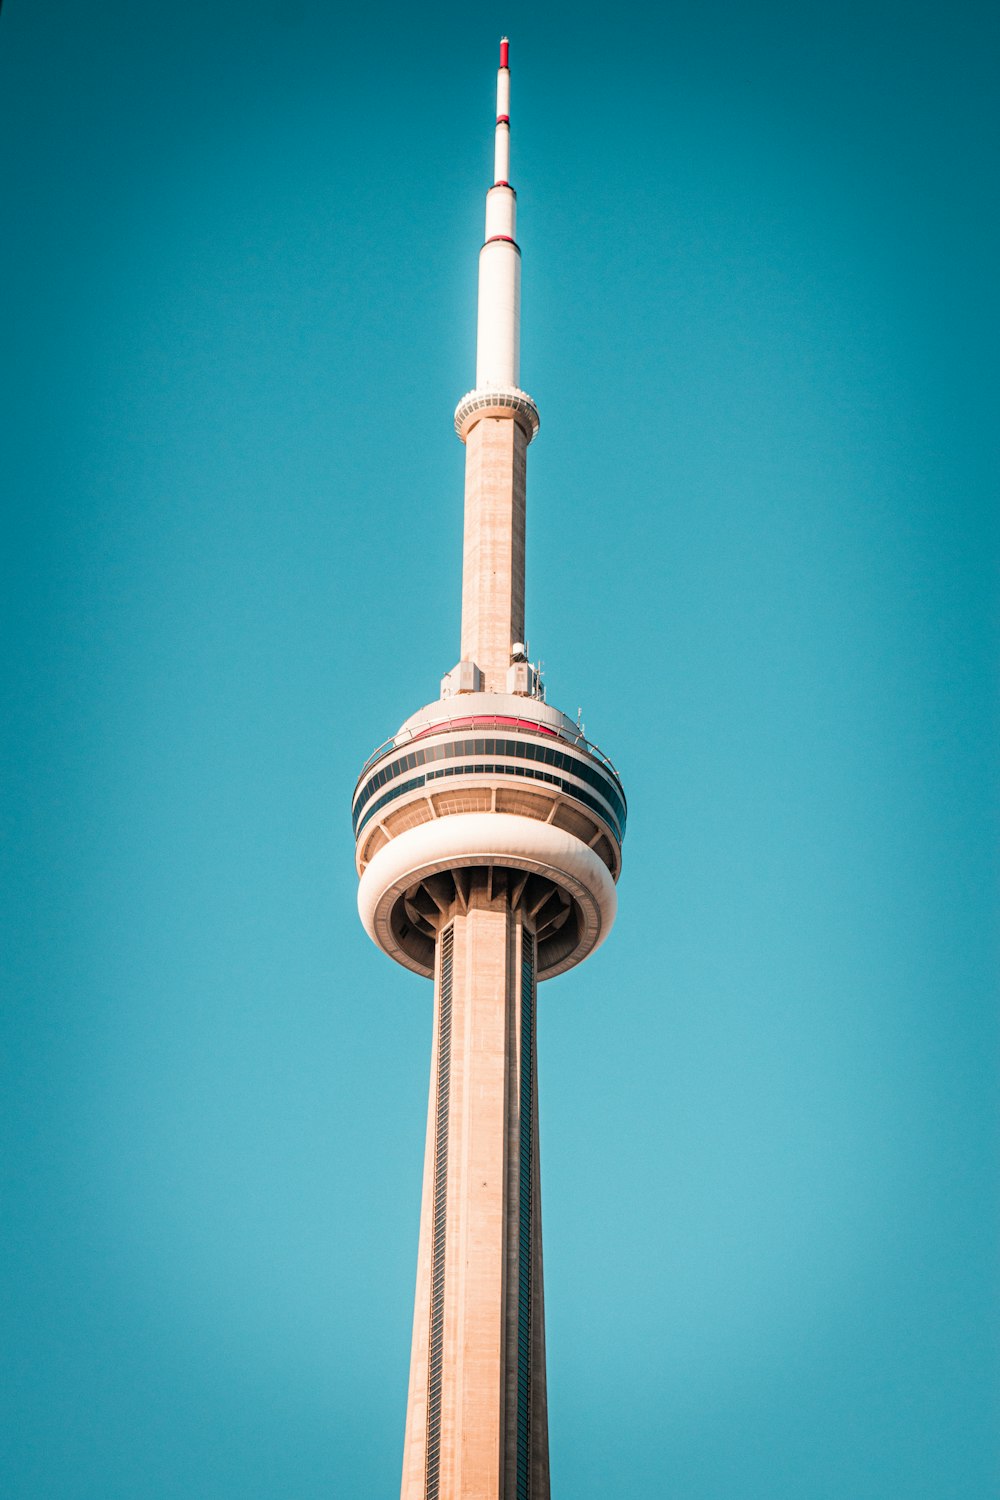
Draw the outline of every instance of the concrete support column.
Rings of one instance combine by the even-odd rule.
[[[476,663],[484,675],[484,691],[504,692],[512,642],[524,640],[525,513],[527,436],[520,422],[511,417],[483,416],[466,437],[466,465],[461,658]]]
[[[522,1010],[524,924],[522,914],[513,907],[504,871],[476,873],[441,922],[437,940],[434,1046],[401,1500],[529,1500],[547,1500],[548,1490],[541,1265],[540,1213],[531,1216],[531,1349],[530,1370],[531,1480],[518,1456],[519,1338],[526,1325],[520,1309],[526,1283],[520,1272],[520,1205],[523,1200],[522,1103],[529,1098],[532,1117],[529,1165],[534,1206],[539,1193],[533,1041],[530,1045],[531,1090],[523,1090],[521,1072],[526,1017]],[[534,979],[528,983],[528,1022],[533,1036]]]

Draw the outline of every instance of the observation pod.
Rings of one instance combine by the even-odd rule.
[[[573,968],[605,940],[614,920],[626,814],[625,794],[613,765],[564,714],[537,699],[511,694],[468,693],[434,703],[407,720],[395,737],[372,756],[357,782],[352,811],[357,848],[360,916],[370,936],[384,952],[412,971],[433,978],[435,941],[443,919],[482,873],[493,891],[506,890],[515,909],[522,909],[533,925],[537,943],[537,979],[547,979]]]
[[[521,252],[516,239],[516,195],[510,180],[510,78],[507,41],[502,40],[497,80],[494,179],[487,192],[484,242],[479,257],[476,386],[459,401],[453,420],[466,454],[460,661],[442,679],[440,698],[412,715],[367,761],[355,786],[352,807],[361,918],[372,941],[400,965],[434,981],[433,1039],[415,1304],[401,1492],[405,1500],[549,1500],[549,1478],[536,1052],[537,982],[571,970],[604,942],[614,922],[626,816],[625,794],[615,768],[572,720],[549,704],[525,645],[526,452],[539,430],[538,406],[519,384]]]

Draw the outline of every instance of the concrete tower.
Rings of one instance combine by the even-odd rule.
[[[572,969],[605,939],[614,920],[626,805],[618,773],[571,719],[549,705],[524,648],[525,495],[526,453],[539,425],[537,407],[519,385],[520,261],[510,169],[508,43],[503,40],[498,77],[494,183],[487,192],[485,242],[480,253],[476,387],[457,406],[454,425],[466,449],[461,659],[442,681],[440,698],[415,714],[368,760],[357,783],[353,803],[361,919],[374,942],[399,964],[434,981],[433,1048],[402,1490],[405,1500],[548,1500],[549,1486],[535,1037],[536,983]]]

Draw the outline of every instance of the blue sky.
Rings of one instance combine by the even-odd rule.
[[[393,1494],[399,1480],[430,1040],[430,987],[382,959],[357,922],[348,803],[368,751],[428,699],[457,656],[463,453],[450,414],[472,382],[476,262],[489,169],[496,37],[512,37],[513,157],[524,259],[522,378],[543,416],[529,459],[528,634],[550,692],[618,762],[631,803],[618,926],[592,962],[541,990],[539,1042],[553,1493],[579,1500],[982,1500],[997,1492],[997,209],[996,14],[985,7],[717,5],[624,16],[581,5],[344,10],[305,1],[83,7],[9,0],[0,19],[3,383],[0,489],[7,523],[4,862],[4,1493],[21,1500],[255,1500]]]

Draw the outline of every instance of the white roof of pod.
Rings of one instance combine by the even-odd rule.
[[[396,744],[405,743],[413,737],[439,725],[444,730],[451,721],[463,721],[473,718],[517,719],[525,723],[536,723],[570,740],[583,737],[576,722],[557,709],[537,699],[518,694],[476,693],[461,693],[447,699],[440,699],[423,707],[405,721],[395,736]]]

